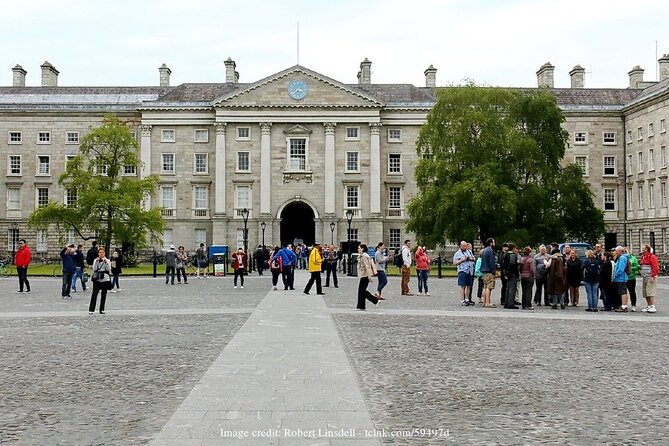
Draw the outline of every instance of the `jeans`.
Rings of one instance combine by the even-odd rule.
[[[387,284],[388,281],[387,278],[385,271],[379,270],[377,272],[378,285],[377,283],[377,291],[380,296],[381,294],[383,289]]]
[[[419,270],[417,271],[418,279],[418,288],[419,292],[423,292],[423,287],[426,294],[428,291],[428,284],[429,270]]]
[[[284,265],[282,269],[282,280],[284,287],[285,290],[289,290],[288,289],[293,287],[292,280],[292,265]]]
[[[82,288],[84,291],[87,289],[84,281],[83,274],[83,268],[81,267],[75,267],[75,272],[72,279],[71,285],[71,289],[76,292],[76,283],[78,278],[81,280]]]
[[[171,278],[171,284],[174,285],[175,275],[175,267],[173,266],[166,266],[165,275],[165,282],[167,285]]]
[[[584,282],[584,285],[587,296],[588,304],[588,309],[596,309],[598,306],[598,300],[599,296],[598,287],[598,282]]]
[[[547,306],[549,303],[547,287],[547,277],[545,276],[540,278],[539,277],[535,278],[535,283],[536,287],[534,295],[534,302],[540,306],[542,302],[541,294],[542,296],[542,288],[543,290],[543,304]]]
[[[478,299],[481,300],[484,287],[483,277],[478,277],[478,281],[477,294]]]
[[[515,306],[515,297],[517,292],[517,288],[518,278],[516,277],[509,277],[506,281],[506,299],[504,303],[505,307],[511,307]]]
[[[118,289],[120,289],[119,282],[119,274],[113,274],[111,280],[111,285],[110,289],[112,289],[115,287]]]
[[[534,280],[532,277],[525,277],[521,279],[522,297],[522,308],[528,308],[532,307],[532,291]]]
[[[61,296],[64,297],[70,297],[70,293],[74,272],[63,272],[62,281],[62,292]]]
[[[17,273],[19,281],[19,291],[24,291],[24,286],[25,284],[26,291],[30,291],[30,285],[27,276],[27,271],[28,267],[17,267]]]

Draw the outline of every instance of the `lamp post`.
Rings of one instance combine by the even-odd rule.
[[[353,276],[352,264],[351,255],[351,224],[353,216],[353,212],[350,208],[346,212],[346,216],[348,225],[347,238],[348,265],[348,269],[347,276]]]
[[[260,226],[261,226],[262,234],[262,244],[263,250],[265,247],[265,235],[266,223],[263,221]]]
[[[18,238],[19,225],[18,222],[12,222],[11,226],[12,236],[12,264],[16,264],[15,263],[16,245]]]
[[[248,221],[249,211],[246,207],[241,212],[244,224],[243,240],[244,248],[244,252],[247,253],[248,249],[248,245],[247,247],[248,242],[247,223]]]
[[[334,245],[334,231],[336,226],[335,222],[331,222],[330,224],[331,232],[331,245]]]

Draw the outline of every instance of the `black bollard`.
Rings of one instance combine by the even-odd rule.
[[[156,253],[154,248],[153,253],[153,262],[152,260],[153,266],[153,276],[154,278],[157,277],[157,258]]]
[[[440,255],[437,259],[438,273],[438,278],[442,279],[442,259]]]

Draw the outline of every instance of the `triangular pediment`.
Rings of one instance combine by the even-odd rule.
[[[287,135],[307,135],[312,133],[312,130],[304,126],[299,124],[295,124],[283,131]]]
[[[380,100],[360,91],[356,91],[346,85],[301,66],[297,65],[259,81],[243,89],[220,97],[211,102],[216,107],[249,108],[266,107],[279,108],[301,108],[305,107],[316,108],[379,108],[384,105]]]

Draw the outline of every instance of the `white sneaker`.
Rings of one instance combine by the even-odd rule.
[[[232,288],[236,289],[238,287],[236,285]]]
[[[646,308],[642,309],[642,312],[652,313],[656,313],[656,309],[654,305],[650,305],[652,306],[647,306]]]
[[[632,312],[636,312],[637,308],[636,310],[636,306],[631,306],[630,311]]]
[[[245,287],[242,285],[241,288],[242,289]]]
[[[119,287],[117,290],[117,292],[121,292],[122,291]]]

